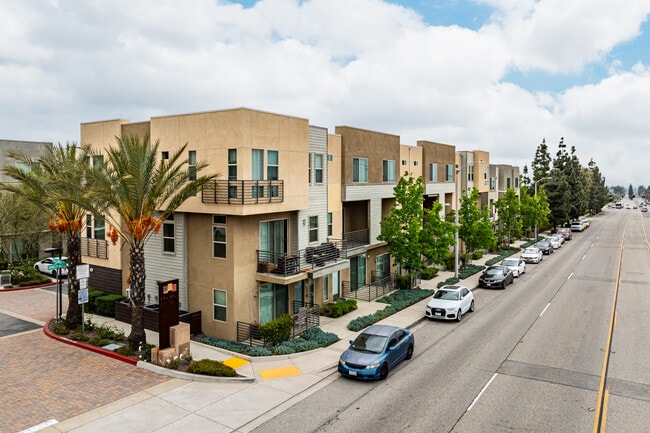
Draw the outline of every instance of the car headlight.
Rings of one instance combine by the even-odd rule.
[[[346,364],[344,360],[343,359],[339,359],[339,363],[341,366],[345,366]]]
[[[380,363],[374,363],[376,364],[371,364],[366,366],[365,369],[375,369],[379,367],[380,365]]]

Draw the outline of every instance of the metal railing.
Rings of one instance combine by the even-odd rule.
[[[341,256],[345,258],[358,254],[359,254],[358,249],[365,247],[370,244],[369,229],[360,230],[344,233],[343,239],[330,238],[330,243],[333,243],[341,252]]]
[[[389,276],[378,279],[369,285],[363,285],[356,282],[348,281],[342,281],[342,292],[341,297],[345,298],[362,299],[360,300],[371,301],[377,299],[386,294],[396,290],[395,275],[389,275]]]
[[[293,307],[294,319],[292,337],[298,337],[308,329],[320,326],[320,306],[316,304],[295,300]]]
[[[292,252],[282,253],[269,251],[257,250],[257,272],[280,274],[286,276],[294,275],[305,270],[312,270],[324,267],[331,263],[338,261],[341,256],[341,252],[336,243],[328,242],[315,246],[311,246],[304,249]]]
[[[284,180],[215,180],[204,185],[201,194],[203,203],[248,205],[249,204],[280,203],[284,201]]]
[[[237,341],[252,346],[266,346],[265,342],[261,338],[259,334],[259,325],[243,322],[237,321]]]
[[[108,257],[107,250],[108,242],[103,239],[97,239],[82,237],[80,240],[81,252],[82,256],[94,257],[98,258],[107,259]]]

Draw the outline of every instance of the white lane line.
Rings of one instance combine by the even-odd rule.
[[[582,256],[581,261],[585,259],[586,258],[586,254]]]
[[[479,393],[470,405],[466,411],[470,411],[473,407],[492,382],[496,377],[498,373],[494,373],[494,374],[491,378]]]
[[[549,307],[550,307],[551,303],[548,303],[546,307],[544,309],[540,314],[539,316],[541,317]]]
[[[568,276],[567,280],[571,279],[571,278],[573,274],[573,272]]]

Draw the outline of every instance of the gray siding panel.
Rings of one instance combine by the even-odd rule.
[[[309,208],[298,211],[298,229],[299,235],[298,248],[303,249],[310,245],[309,238],[309,217],[314,216],[318,216],[318,241],[311,244],[319,244],[327,241],[327,216],[328,210],[327,206],[328,196],[328,168],[327,160],[328,132],[326,128],[318,127],[309,125],[309,156],[312,168],[314,168],[314,154],[319,154],[323,156],[323,182],[318,184],[314,184],[314,170],[312,170],[312,179],[310,179],[309,196]]]

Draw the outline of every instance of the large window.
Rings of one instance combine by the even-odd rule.
[[[213,244],[213,258],[226,258],[227,235],[226,220],[226,216],[219,216],[215,215],[213,218],[212,234]]]
[[[288,290],[286,285],[282,285],[269,283],[260,284],[259,295],[259,323],[262,324],[266,323],[284,314],[288,314]]]
[[[390,276],[390,254],[386,253],[388,254],[383,254],[376,257],[375,261],[376,273],[376,277],[378,280]]]
[[[175,251],[175,228],[174,215],[171,213],[163,223],[163,252],[174,253]]]
[[[270,253],[285,254],[286,237],[285,239],[286,222],[285,219],[261,222],[260,221],[259,236],[259,250]]]
[[[197,165],[197,158],[196,151],[189,151],[188,154],[188,164],[189,176],[189,180],[196,180],[197,172],[196,173]]]
[[[353,182],[368,183],[368,158],[353,158]]]
[[[350,280],[351,290],[355,291],[356,290],[366,285],[366,255],[361,255],[350,258]]]
[[[453,165],[451,164],[447,164],[446,167],[446,172],[445,181],[449,182],[454,181],[453,172]]]
[[[383,170],[382,171],[382,178],[384,182],[394,182],[395,180],[395,161],[393,160],[384,160],[382,166]]]
[[[474,166],[472,165],[468,165],[467,168],[467,180],[469,181],[473,181],[474,179]]]
[[[252,149],[252,180],[264,180],[264,151],[261,149]],[[252,197],[257,198],[264,197],[264,187],[260,185],[253,185],[252,188]]]
[[[237,149],[228,149],[228,180],[237,180]]]
[[[315,179],[315,183],[319,184],[323,183],[323,155],[319,154],[315,154],[314,157]]]
[[[86,218],[86,238],[98,239],[105,240],[105,218],[102,216],[94,216],[94,217],[87,213]]]
[[[309,219],[309,242],[317,242],[318,240],[318,216],[310,216]]]
[[[213,289],[213,319],[217,321],[227,322],[227,292],[223,290]]]
[[[429,166],[429,179],[428,177],[429,182],[438,182],[438,164],[436,163],[430,163]]]

